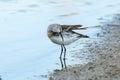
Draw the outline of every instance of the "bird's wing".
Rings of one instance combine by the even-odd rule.
[[[65,31],[69,31],[73,30],[78,29],[83,26],[81,25],[61,25],[64,32]]]
[[[89,36],[78,33],[77,32],[71,31],[72,34],[77,34],[79,36],[77,37],[85,38],[89,38]]]

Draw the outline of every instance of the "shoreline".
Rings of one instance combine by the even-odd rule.
[[[55,71],[54,72],[52,76],[50,76],[49,80],[119,80],[120,78],[120,35],[119,37],[120,29],[120,16],[119,14],[113,17],[115,18],[110,22],[108,22],[101,26],[102,30],[98,35],[99,38],[101,37],[101,38],[101,40],[97,41],[97,40],[93,43],[86,47],[86,50],[91,53],[94,54],[93,59],[96,58],[95,55],[96,56],[100,59],[92,62],[86,63],[88,64],[72,67],[65,70]],[[101,36],[102,36],[103,36],[102,38]]]

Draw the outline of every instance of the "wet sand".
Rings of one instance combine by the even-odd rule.
[[[99,39],[100,40],[95,40],[94,43],[88,44],[88,47],[87,45],[85,51],[87,50],[89,52],[95,55],[97,55],[92,57],[94,58],[92,59],[96,58],[96,56],[100,58],[99,59],[95,61],[87,63],[88,64],[83,65],[79,65],[72,67],[67,68],[69,69],[63,70],[55,70],[53,74],[49,79],[50,80],[120,80],[120,15],[118,14],[117,16],[116,14],[111,22],[110,21],[105,23],[101,25],[101,32],[95,35],[97,35]]]

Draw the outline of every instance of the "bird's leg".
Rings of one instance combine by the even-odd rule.
[[[65,68],[67,68],[66,63],[66,50],[65,45],[63,45],[64,51],[64,55],[63,59]]]
[[[66,53],[66,49],[64,45],[64,39],[61,33],[60,32],[61,39],[62,37],[63,44],[61,46],[64,52],[64,56],[63,59],[65,68],[67,68],[66,65],[66,59],[65,61]],[[62,61],[62,60],[61,59],[61,61]]]
[[[62,68],[63,70],[63,63],[62,59],[63,49],[63,45],[61,45],[61,49],[60,60]]]

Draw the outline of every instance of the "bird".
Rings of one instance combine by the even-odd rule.
[[[48,26],[47,33],[48,37],[52,42],[56,44],[61,45],[61,49],[60,58],[62,68],[67,68],[65,60],[66,56],[66,49],[65,45],[68,45],[76,41],[81,38],[89,38],[89,36],[78,33],[73,30],[80,30],[85,29],[87,28],[82,28],[82,25],[69,25],[55,24],[51,24]],[[62,58],[64,62],[64,63],[63,65]],[[63,59],[62,57],[63,55]]]

